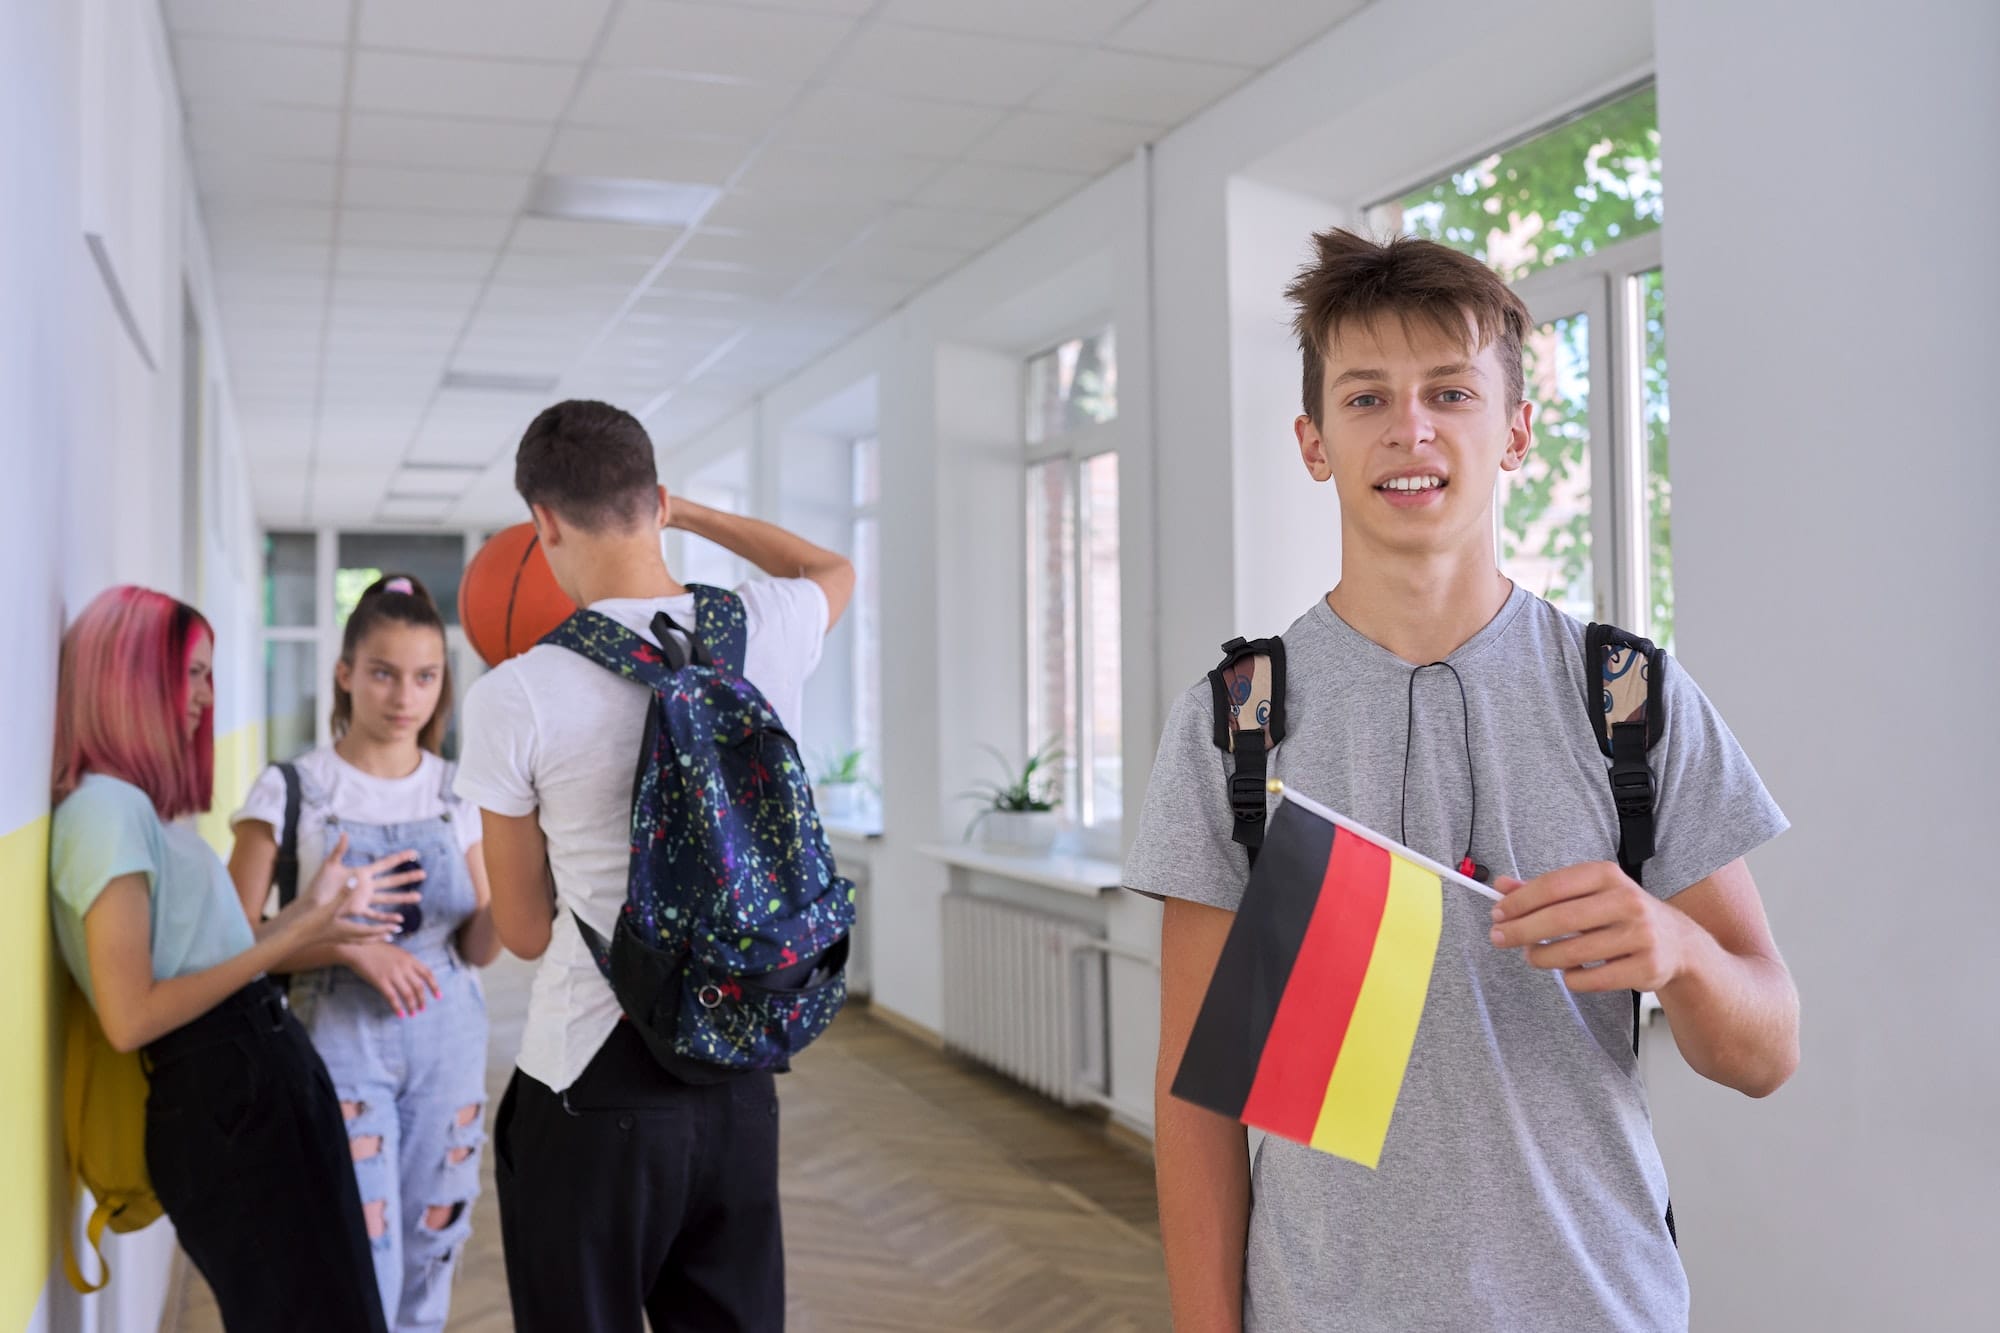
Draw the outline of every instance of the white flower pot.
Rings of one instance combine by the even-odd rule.
[[[859,824],[864,816],[864,788],[859,782],[816,785],[814,792],[815,807],[822,821],[828,823],[851,826]]]
[[[1061,820],[1058,812],[1019,812],[993,811],[986,814],[979,826],[979,843],[986,851],[1022,855],[1046,855],[1051,852],[1061,828]]]

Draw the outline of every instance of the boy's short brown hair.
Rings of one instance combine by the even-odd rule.
[[[1284,294],[1297,308],[1292,325],[1303,355],[1303,401],[1305,413],[1317,426],[1321,419],[1324,372],[1329,346],[1344,327],[1391,313],[1399,318],[1408,332],[1414,324],[1438,332],[1471,352],[1496,344],[1512,408],[1523,399],[1522,344],[1531,321],[1524,303],[1495,273],[1472,257],[1433,242],[1404,235],[1382,244],[1339,228],[1314,235],[1315,261],[1301,268]],[[1472,343],[1468,324],[1477,330],[1478,344]]]
[[[632,415],[608,403],[570,399],[545,409],[529,424],[516,452],[515,488],[527,504],[545,506],[565,520],[589,531],[630,528],[641,522],[656,503],[658,480],[652,443],[642,425]]]

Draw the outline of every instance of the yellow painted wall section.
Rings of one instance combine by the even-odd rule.
[[[228,818],[238,808],[265,764],[264,729],[262,723],[253,723],[216,738],[212,805],[210,811],[198,819],[197,825],[204,838],[226,863],[233,840]]]
[[[61,1148],[59,1106],[60,965],[46,915],[49,818],[45,816],[0,837],[0,883],[22,929],[0,931],[0,1080],[0,1181],[7,1181],[5,1202],[0,1202],[0,1327],[23,1328],[33,1313],[50,1270],[58,1234]]]

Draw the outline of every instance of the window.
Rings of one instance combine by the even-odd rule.
[[[1523,350],[1529,398],[1536,404],[1536,443],[1527,466],[1502,481],[1499,542],[1503,567],[1520,582],[1580,618],[1610,620],[1667,645],[1673,634],[1665,303],[1659,236],[1664,219],[1656,97],[1650,86],[1585,111],[1525,142],[1509,146],[1370,211],[1377,233],[1405,231],[1466,251],[1494,268],[1520,293],[1536,323]]]
[[[1115,828],[1122,817],[1122,765],[1118,460],[1109,424],[1117,417],[1114,333],[1109,329],[1072,340],[1028,360],[1025,377],[1025,432],[1028,449],[1027,506],[1028,749],[1052,747],[1060,751],[1064,811],[1085,828]]]
[[[856,578],[852,607],[853,736],[855,747],[862,751],[864,770],[872,781],[880,783],[882,735],[880,629],[880,529],[878,511],[880,492],[880,452],[877,438],[856,439],[851,445],[852,489],[852,522],[851,549]]]

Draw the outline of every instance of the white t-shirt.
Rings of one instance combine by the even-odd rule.
[[[461,853],[482,842],[481,820],[478,806],[461,796],[444,793],[444,760],[428,751],[422,751],[419,766],[403,778],[381,778],[354,767],[327,745],[319,747],[293,760],[300,774],[302,794],[298,826],[299,884],[301,889],[312,882],[327,855],[326,824],[328,815],[353,823],[383,825],[435,818],[449,811]],[[250,819],[270,824],[274,839],[282,836],[285,801],[283,776],[273,764],[262,771],[242,805],[231,817],[231,826]]]
[[[648,690],[564,649],[543,644],[505,663],[474,682],[461,711],[462,754],[455,790],[488,811],[515,818],[538,812],[560,909],[533,984],[518,1067],[556,1092],[574,1083],[617,1025],[620,1008],[576,927],[572,911],[608,939],[625,900],[630,854],[632,783],[650,697]],[[804,683],[820,659],[829,608],[819,584],[808,579],[754,581],[740,589],[748,624],[744,672],[790,729],[799,726]],[[653,643],[651,620],[662,609],[683,627],[694,623],[692,594],[666,599],[607,599],[590,606]]]

